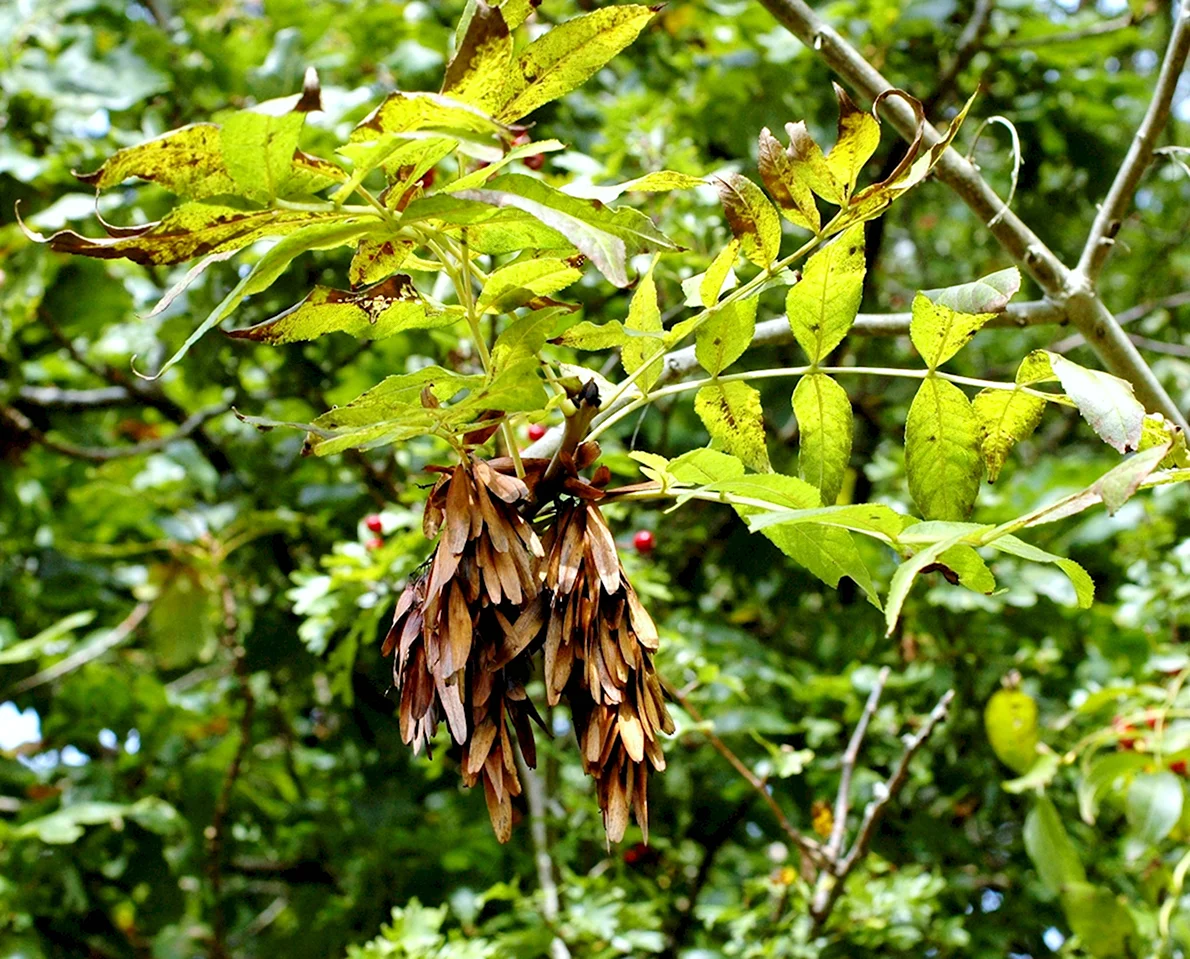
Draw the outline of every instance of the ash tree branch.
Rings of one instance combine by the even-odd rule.
[[[834,811],[832,829],[825,851],[828,858],[836,859],[841,852],[846,830],[846,822],[850,806],[850,795],[852,778],[862,744],[872,717],[876,710],[890,671],[886,665],[879,673],[841,761],[841,773]]]
[[[1149,106],[1105,199],[1100,206],[1079,260],[1077,271],[1091,283],[1095,283],[1108,257],[1141,178],[1152,161],[1158,138],[1169,120],[1173,98],[1190,52],[1190,0],[1181,0],[1176,5],[1172,32]]]
[[[21,404],[54,411],[76,412],[89,409],[99,409],[129,405],[133,405],[137,402],[125,388],[119,386],[91,389],[75,389],[46,386],[37,386],[28,385],[19,387],[16,398]]]
[[[876,829],[888,806],[898,796],[908,778],[910,764],[941,722],[945,720],[954,695],[953,688],[943,695],[915,735],[908,739],[896,766],[876,797],[867,804],[859,829],[849,851],[840,857],[841,844],[826,869],[820,872],[810,907],[810,916],[815,927],[820,927],[826,922],[843,890],[846,879],[867,854]],[[873,711],[881,688],[878,684],[868,701]],[[853,736],[853,742],[863,737]],[[865,717],[871,716],[866,708]],[[866,725],[862,717],[860,725]]]
[[[84,447],[55,440],[42,431],[26,416],[17,409],[10,407],[0,408],[0,416],[8,420],[15,428],[46,448],[65,456],[96,464],[161,451],[176,441],[187,438],[199,431],[206,422],[227,412],[230,407],[218,406],[194,413],[181,423],[175,431],[168,436],[128,446],[102,447]]]
[[[1109,370],[1132,383],[1140,400],[1151,410],[1159,411],[1186,430],[1186,420],[1117,322],[1096,295],[1092,284],[1078,271],[1070,271],[1044,242],[1001,200],[969,161],[952,148],[945,151],[934,171],[981,220],[1009,254],[1030,274],[1048,297],[1066,306],[1070,318]],[[871,100],[894,87],[803,0],[760,0],[775,18],[821,57],[854,91]],[[913,110],[901,97],[887,98],[884,109],[890,123],[904,138],[912,140],[918,129]],[[939,133],[927,123],[922,136],[927,147],[939,141]],[[1188,0],[1181,0],[1179,24],[1184,22]]]
[[[1082,28],[1053,34],[1008,39],[990,46],[989,50],[1032,49],[1039,47],[1077,42],[1086,39],[1118,32],[1136,25],[1140,21],[1130,13]]]
[[[548,927],[556,930],[560,911],[561,899],[550,849],[547,824],[549,799],[544,779],[533,769],[529,767],[518,749],[516,759],[524,786],[529,813],[531,838],[534,852],[534,860],[542,896],[542,915]],[[570,959],[571,953],[564,940],[555,932],[549,947],[549,959]]]

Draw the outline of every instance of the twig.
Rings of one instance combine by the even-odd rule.
[[[1080,274],[1072,274],[1045,243],[1005,204],[970,163],[952,148],[944,152],[935,169],[937,174],[978,217],[1001,244],[1036,281],[1048,297],[1066,305],[1071,321],[1085,336],[1107,369],[1132,383],[1140,400],[1184,428],[1188,428],[1184,417],[1111,314],[1094,293],[1092,285]],[[856,91],[871,101],[894,87],[803,0],[761,0],[777,20],[811,48]],[[885,99],[884,109],[892,126],[906,139],[914,139],[919,127],[913,109],[900,96]],[[938,142],[939,133],[927,123],[922,138],[927,146]]]
[[[1148,316],[1155,311],[1161,309],[1174,309],[1190,304],[1190,291],[1184,291],[1153,301],[1140,304],[1123,311],[1117,315],[1117,322],[1122,326],[1126,326]],[[1059,341],[1050,348],[1055,352],[1064,353],[1084,344],[1085,340],[1081,333],[1075,333]]]
[[[1104,201],[1100,206],[1079,260],[1077,272],[1091,284],[1095,283],[1108,256],[1139,182],[1152,160],[1158,137],[1168,122],[1173,98],[1190,51],[1190,0],[1181,0],[1176,6],[1172,33],[1149,106]]]
[[[782,830],[796,846],[816,863],[820,865],[824,862],[824,853],[820,844],[801,833],[789,820],[769,790],[766,781],[757,776],[715,733],[699,711],[682,692],[664,679],[663,684],[668,694],[698,723],[707,727],[700,731],[717,751],[723,756],[768,805]]]
[[[127,405],[135,402],[129,392],[124,388],[119,386],[91,389],[76,389],[28,385],[18,388],[16,398],[23,404],[49,410],[74,412],[86,409],[96,409]]]
[[[908,740],[899,761],[877,798],[868,803],[858,832],[849,851],[844,858],[833,860],[828,876],[821,874],[810,909],[812,919],[816,927],[822,926],[829,917],[850,873],[866,854],[878,824],[887,807],[902,789],[908,777],[910,763],[940,723],[945,719],[954,694],[953,688],[944,694],[914,736]]]
[[[953,92],[958,75],[967,67],[976,54],[983,46],[982,41],[990,23],[990,17],[994,4],[994,0],[975,0],[974,8],[956,43],[954,55],[949,59],[943,69],[934,92],[925,103],[925,111],[928,116],[945,102]]]
[[[1117,32],[1136,25],[1139,21],[1129,13],[1118,17],[1082,28],[1069,31],[1045,35],[1016,38],[1011,38],[989,46],[988,50],[1031,49],[1036,47],[1077,42],[1089,38]]]
[[[1149,338],[1136,334],[1130,334],[1131,341],[1140,348],[1154,352],[1184,358],[1190,358],[1190,346],[1166,342]]]
[[[524,783],[530,821],[530,830],[539,885],[543,895],[542,914],[548,927],[555,929],[560,912],[560,896],[550,852],[547,826],[548,800],[545,785],[541,777],[525,763],[518,750],[516,756],[520,775]],[[562,938],[555,933],[550,944],[550,959],[570,959],[571,953]]]
[[[207,852],[207,871],[212,897],[212,934],[209,951],[210,959],[228,959],[226,918],[222,900],[223,885],[222,866],[227,816],[230,809],[231,797],[251,742],[251,729],[256,703],[252,689],[245,651],[239,639],[239,625],[238,608],[233,588],[226,576],[220,576],[220,584],[223,612],[223,627],[221,642],[232,658],[239,685],[238,690],[243,706],[239,727],[239,741],[225,775],[210,823],[204,834],[208,841]]]
[[[176,441],[186,438],[197,431],[206,422],[228,411],[228,406],[218,406],[194,413],[179,425],[175,431],[168,436],[128,446],[100,447],[82,447],[52,439],[33,424],[31,420],[17,409],[10,407],[0,408],[0,415],[9,420],[17,429],[26,434],[39,444],[52,451],[68,457],[94,463],[99,463],[161,451]]]
[[[850,807],[850,791],[853,774],[861,746],[871,719],[877,708],[879,700],[891,670],[886,666],[881,669],[871,690],[863,711],[841,760],[841,772],[834,812],[832,830],[825,848],[825,854],[830,859],[836,859],[841,852],[846,830],[846,822]]]
[[[122,622],[117,625],[105,636],[87,645],[49,667],[13,685],[4,691],[4,696],[12,696],[38,687],[62,677],[96,659],[128,639],[148,614],[152,604],[148,602],[142,602],[137,605]]]

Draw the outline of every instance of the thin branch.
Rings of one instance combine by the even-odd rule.
[[[239,724],[239,740],[223,781],[210,824],[204,832],[207,839],[207,871],[212,897],[212,935],[208,954],[211,959],[228,959],[226,917],[222,902],[223,886],[222,868],[227,820],[233,792],[251,743],[251,728],[257,702],[251,688],[251,678],[244,648],[240,641],[238,607],[232,585],[226,576],[221,576],[220,589],[223,611],[222,645],[231,657],[238,682],[238,694],[244,705]]]
[[[954,55],[949,59],[943,69],[934,92],[924,105],[927,115],[933,113],[935,109],[945,103],[953,92],[958,75],[966,68],[979,50],[983,48],[983,38],[990,24],[990,17],[994,4],[994,0],[975,0],[974,8],[956,43]]]
[[[141,602],[124,619],[105,636],[82,647],[58,662],[4,690],[3,695],[12,696],[38,687],[62,677],[96,659],[128,639],[148,614],[152,604],[147,602]]]
[[[146,441],[129,446],[99,447],[82,447],[52,439],[32,423],[24,414],[12,407],[0,407],[0,415],[9,420],[12,425],[39,444],[52,451],[68,457],[94,463],[99,463],[161,451],[176,441],[189,437],[208,421],[228,411],[228,406],[218,406],[194,413],[179,425],[175,431],[168,436]]]
[[[1166,355],[1175,356],[1181,358],[1190,358],[1190,346],[1166,342],[1149,338],[1136,334],[1130,334],[1131,341],[1141,349]]]
[[[944,152],[934,171],[963,201],[1050,298],[1067,305],[1070,321],[1084,334],[1106,368],[1132,383],[1141,402],[1187,429],[1186,420],[1134,346],[1084,278],[1072,274],[1045,243],[1000,199],[971,163],[952,148]],[[852,88],[871,101],[894,87],[803,0],[760,0],[775,18],[821,57]],[[884,110],[892,126],[906,139],[913,140],[919,129],[913,109],[902,98],[893,96],[884,100]],[[939,141],[938,131],[927,123],[922,134],[927,147]]]
[[[1054,33],[1046,35],[1011,38],[989,46],[988,49],[993,51],[1015,49],[1032,49],[1038,47],[1071,43],[1094,37],[1121,31],[1136,25],[1139,21],[1129,13],[1115,18],[1070,31]]]
[[[836,859],[841,852],[846,830],[846,822],[850,807],[850,796],[851,784],[860,749],[871,719],[875,712],[891,669],[885,665],[880,671],[870,693],[860,718],[856,725],[846,750],[841,759],[841,773],[834,811],[832,830],[825,848],[825,854],[830,859]]]
[[[1160,309],[1175,309],[1190,304],[1190,291],[1185,291],[1156,300],[1136,305],[1118,314],[1117,322],[1123,327],[1146,317]],[[1075,333],[1059,341],[1050,348],[1055,352],[1064,353],[1084,344],[1085,340],[1081,333]]]
[[[821,864],[824,860],[823,850],[819,843],[802,834],[789,820],[771,793],[765,780],[757,776],[716,734],[699,711],[682,692],[667,681],[662,681],[667,692],[697,723],[707,728],[699,730],[714,747],[748,783],[766,803],[783,831],[796,846],[816,863]]]
[[[75,412],[88,409],[97,409],[128,405],[136,402],[125,388],[119,386],[91,389],[76,389],[26,385],[18,389],[16,399],[22,404],[48,410]]]
[[[1077,272],[1092,285],[1096,282],[1113,244],[1141,178],[1152,161],[1157,140],[1169,119],[1173,97],[1190,52],[1190,0],[1182,0],[1176,5],[1173,29],[1150,104],[1106,197],[1099,209],[1078,263]]]
[[[858,832],[851,848],[844,858],[832,860],[829,877],[821,875],[810,907],[811,917],[816,928],[826,922],[843,890],[846,878],[867,853],[877,826],[887,807],[900,792],[908,777],[909,765],[936,728],[946,717],[954,692],[953,688],[944,694],[915,735],[908,740],[898,763],[876,798],[868,803]]]

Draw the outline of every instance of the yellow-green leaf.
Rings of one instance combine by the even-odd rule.
[[[806,181],[798,175],[792,159],[767,127],[760,132],[758,150],[758,165],[763,184],[783,215],[794,224],[816,233],[821,225],[821,218],[812,192]]]
[[[464,390],[475,390],[483,385],[484,377],[480,375],[463,375],[434,365],[409,374],[390,376],[356,398],[321,415],[313,421],[313,426],[328,430],[358,428],[392,420],[413,409],[421,410],[423,390],[428,390],[439,402],[446,402]]]
[[[397,92],[391,94],[351,132],[350,139],[352,143],[379,140],[384,134],[405,133],[429,130],[455,135],[473,134],[490,139],[493,144],[497,144],[501,136],[508,133],[508,129],[477,107],[444,95],[425,92]]]
[[[512,56],[513,44],[508,25],[500,8],[490,6],[483,0],[474,0],[470,6],[466,28],[446,69],[441,92],[463,102],[486,108],[499,101]]]
[[[770,472],[771,468],[765,443],[763,417],[759,391],[740,380],[710,384],[701,388],[695,398],[695,410],[714,441],[753,469],[762,472]]]
[[[910,330],[910,339],[931,370],[952,357],[973,338],[975,334],[995,314],[989,313],[970,314],[958,312],[946,306],[935,303],[919,292],[913,300]]]
[[[859,173],[875,151],[880,140],[880,124],[872,114],[858,108],[838,83],[832,83],[839,105],[838,135],[834,146],[826,157],[826,164],[841,188],[844,200],[850,196],[854,190]]]
[[[282,193],[291,173],[305,114],[300,112],[289,112],[279,116],[260,110],[242,110],[227,118],[221,128],[221,153],[228,172],[235,184],[236,192],[257,202],[266,203]]]
[[[159,184],[177,195],[193,199],[233,193],[236,187],[222,159],[220,126],[212,123],[196,123],[172,131],[143,143],[117,151],[96,170],[89,174],[76,174],[79,180],[100,190],[107,189],[133,176]]]
[[[698,286],[699,300],[704,307],[709,308],[717,303],[731,272],[739,252],[740,244],[737,239],[733,239],[716,256],[704,274]]]
[[[758,296],[723,305],[711,313],[710,317],[697,329],[695,346],[696,358],[706,371],[713,376],[717,375],[737,360],[747,349],[751,343],[755,330]]]
[[[374,283],[397,272],[416,247],[416,241],[398,238],[390,235],[367,236],[361,240],[349,267],[349,279],[353,288]]]
[[[995,483],[1012,447],[1032,434],[1040,422],[1046,404],[1045,400],[1018,390],[986,389],[975,396],[972,404],[979,426],[980,447],[987,470],[989,482]]]
[[[398,274],[362,290],[351,292],[318,286],[299,304],[278,316],[252,327],[230,332],[231,337],[273,344],[309,340],[333,332],[344,332],[356,337],[377,340],[408,330],[441,327],[455,322],[462,315],[456,310],[444,310],[428,307],[407,276]]]
[[[844,205],[844,187],[836,178],[821,149],[809,133],[804,121],[786,124],[786,131],[790,139],[790,145],[787,152],[792,166],[793,175],[808,186],[815,194],[833,204]]]
[[[821,363],[847,334],[857,314],[861,300],[865,270],[863,226],[859,223],[847,230],[807,260],[801,280],[790,289],[786,303],[788,316],[794,335],[813,364]]]
[[[511,66],[495,115],[500,121],[515,121],[578,87],[633,41],[652,18],[658,8],[640,5],[627,4],[604,7],[562,23],[529,44]]]
[[[566,186],[564,190],[568,195],[605,202],[611,202],[628,192],[656,193],[684,189],[690,189],[707,184],[703,178],[668,170],[652,172],[631,180],[616,184],[604,184],[574,183]]]
[[[557,258],[537,258],[510,264],[491,273],[479,297],[477,308],[483,313],[507,313],[527,303],[538,296],[548,296],[570,286],[582,277],[582,271],[574,266],[570,260]]]
[[[974,505],[983,471],[980,453],[978,423],[970,401],[956,386],[935,376],[929,376],[924,380],[911,405],[906,422],[905,463],[911,495],[926,518],[957,521],[966,519]]]
[[[986,705],[984,713],[984,726],[990,744],[997,758],[1016,773],[1024,774],[1037,759],[1037,747],[1040,741],[1038,729],[1038,710],[1036,702],[1032,697],[1017,689],[1004,688],[995,692]]]
[[[626,341],[621,350],[621,357],[624,368],[629,374],[634,373],[664,346],[663,329],[653,272],[651,267],[638,285],[630,304],[628,317],[624,325],[626,330],[647,334],[659,334],[655,336],[635,337]],[[651,362],[648,368],[637,381],[642,392],[647,392],[656,381],[663,367],[663,361],[658,359]]]
[[[1012,535],[1005,535],[992,540],[988,545],[1001,552],[1033,562],[1052,564],[1058,567],[1069,579],[1075,591],[1077,604],[1082,608],[1090,608],[1094,598],[1094,582],[1083,567],[1075,561],[1043,550]]]
[[[792,403],[799,430],[799,476],[819,490],[824,504],[833,505],[839,496],[851,451],[853,426],[852,406],[844,389],[830,377],[821,373],[812,373],[800,379],[793,394]]]
[[[769,266],[778,255],[781,238],[780,218],[776,209],[760,188],[745,176],[735,173],[726,173],[715,180],[728,223],[734,235],[740,242],[742,251],[745,257],[762,268]]]

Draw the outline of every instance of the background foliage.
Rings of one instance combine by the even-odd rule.
[[[773,816],[684,711],[653,790],[651,845],[604,846],[598,810],[572,750],[545,745],[550,835],[562,906],[555,930],[546,926],[528,822],[502,847],[492,838],[481,796],[459,789],[450,750],[417,760],[401,745],[379,649],[395,590],[429,552],[419,528],[425,465],[444,455],[432,442],[326,460],[299,457],[301,434],[256,431],[222,412],[180,442],[92,463],[9,430],[0,435],[0,748],[0,944],[7,955],[186,956],[216,954],[220,913],[232,955],[544,956],[556,932],[576,956],[677,956],[1179,954],[1190,938],[1181,898],[1190,817],[1181,779],[1190,750],[1180,633],[1190,627],[1190,512],[1181,486],[1142,495],[1111,518],[1099,511],[1045,528],[1035,542],[1082,562],[1098,583],[1096,606],[1083,612],[1061,572],[997,557],[1001,593],[983,598],[934,575],[910,597],[896,637],[855,589],[827,590],[719,506],[693,502],[674,515],[623,505],[607,510],[630,574],[663,628],[659,666],[806,832],[835,795],[841,753],[881,665],[893,670],[854,778],[857,803],[871,798],[911,732],[947,688],[957,690],[950,717],[922,752],[827,925],[809,922],[796,857]],[[0,211],[20,208],[43,233],[92,216],[95,198],[70,175],[149,135],[298,89],[307,64],[319,68],[326,112],[309,118],[308,143],[329,148],[389,89],[436,89],[461,6],[448,3],[20,1],[0,9]],[[157,387],[128,376],[131,354],[160,365],[233,285],[229,269],[212,268],[162,315],[143,317],[176,277],[166,270],[62,257],[28,242],[5,211],[0,236],[0,397],[74,452],[118,449],[165,436],[193,412],[236,408],[303,422],[418,358],[455,348],[454,332],[422,330],[366,346],[332,337],[278,349],[209,336]],[[819,10],[885,73],[946,117],[982,83],[975,119],[1002,113],[1016,125],[1025,155],[1014,207],[1064,259],[1073,260],[1143,110],[1170,24],[1166,5],[997,3],[979,50],[945,90],[936,85],[972,11],[964,2],[840,2]],[[756,4],[671,3],[637,42],[579,91],[537,113],[534,133],[569,145],[546,159],[547,178],[628,179],[663,167],[697,175],[731,169],[754,175],[756,131],[802,117],[829,143],[836,113],[826,68]],[[1168,161],[1147,175],[1102,287],[1105,300],[1159,347],[1152,364],[1183,410],[1190,406],[1187,316],[1186,173]],[[865,311],[907,310],[914,291],[965,281],[1010,265],[993,240],[942,185],[927,183],[869,227]],[[993,523],[1087,484],[1118,460],[1072,412],[1052,414],[979,498],[978,519]],[[849,380],[858,428],[846,487],[854,500],[907,501],[900,436],[915,383]],[[983,707],[1013,668],[1039,707],[1041,738],[1059,755],[1042,801],[996,758],[984,730]],[[656,275],[663,309],[681,304],[680,279],[702,270],[729,237],[713,190],[663,194],[645,207],[688,254],[662,260]],[[604,437],[607,461],[627,483],[638,477],[629,446],[675,456],[707,438],[685,396]],[[1025,352],[1044,346],[1096,365],[1059,327],[983,331],[953,364],[956,372],[1007,379]],[[273,315],[346,268],[335,254],[303,264],[241,310],[242,326]],[[797,456],[786,384],[763,385],[774,467],[792,473]],[[876,367],[913,363],[908,338],[849,338],[844,362]],[[118,223],[157,218],[166,195],[120,188],[105,193],[99,212]],[[574,291],[589,319],[624,318],[629,298],[592,273]],[[132,390],[130,401],[92,409],[39,401],[44,387]],[[1003,130],[989,130],[974,155],[1004,193],[1012,165]],[[755,351],[765,366],[802,362],[791,345]],[[588,5],[549,0],[536,16],[560,22]],[[229,582],[244,647],[225,643]],[[628,545],[637,529],[655,531],[657,550],[636,556]],[[1180,102],[1165,142],[1186,143],[1186,101]],[[868,562],[885,583],[893,560],[873,548]],[[869,171],[901,155],[887,135]],[[783,313],[781,296],[762,298],[759,320]],[[209,834],[215,823],[225,849],[213,870]],[[383,546],[363,523],[379,512]]]

